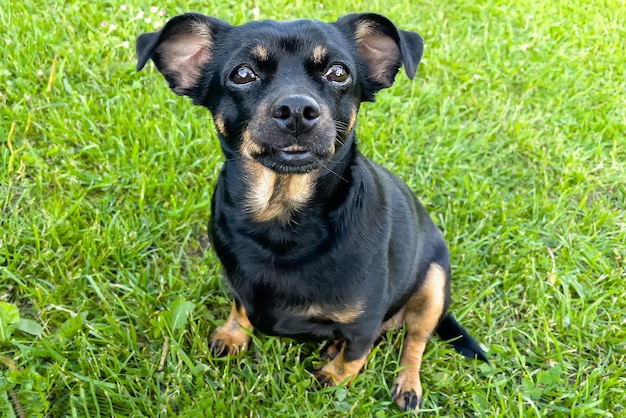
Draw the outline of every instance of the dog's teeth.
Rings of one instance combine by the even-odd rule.
[[[302,146],[294,144],[283,148],[282,149],[283,152],[303,152],[307,150]]]

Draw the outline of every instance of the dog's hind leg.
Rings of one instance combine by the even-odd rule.
[[[393,399],[402,410],[416,410],[421,407],[422,399],[422,388],[420,378],[420,371],[423,355],[427,341],[435,330],[446,308],[447,276],[446,271],[438,264],[432,263],[427,272],[423,283],[419,290],[411,297],[405,306],[404,313],[404,319],[407,330],[403,347],[400,365],[401,369],[391,390]]]
[[[247,316],[244,307],[235,301],[233,303],[231,312],[225,323],[212,335],[209,346],[212,354],[217,357],[222,357],[228,355],[232,355],[246,350],[250,339],[250,334],[254,329]]]

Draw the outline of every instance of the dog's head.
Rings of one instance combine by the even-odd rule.
[[[251,159],[279,174],[300,174],[314,171],[334,156],[349,139],[354,126],[359,105],[363,101],[372,101],[376,92],[391,85],[400,67],[404,64],[408,77],[413,78],[423,51],[423,40],[418,34],[399,30],[385,17],[374,14],[356,14],[345,16],[332,23],[309,20],[278,21],[254,21],[241,26],[233,26],[212,17],[191,13],[172,18],[160,32],[142,34],[137,40],[138,72],[151,58],[176,94],[189,96],[195,104],[206,106],[212,112],[224,152],[227,156]]]

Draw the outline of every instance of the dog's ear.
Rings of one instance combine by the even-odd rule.
[[[336,23],[343,32],[348,31],[356,43],[360,55],[366,61],[369,71],[368,78],[377,86],[376,90],[391,86],[400,67],[404,64],[407,76],[412,80],[415,75],[424,50],[424,42],[422,37],[417,33],[400,30],[387,18],[377,14],[369,13],[365,14],[353,14],[342,17]]]
[[[226,23],[214,18],[194,13],[188,13],[172,18],[161,31],[143,34],[138,37],[136,43],[136,51],[138,59],[136,70],[140,71],[145,65],[149,59],[152,59],[158,69],[169,83],[171,90],[180,95],[190,95],[198,85],[206,66],[211,60],[215,37],[220,31],[226,30],[231,27]]]

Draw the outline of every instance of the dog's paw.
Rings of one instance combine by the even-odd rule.
[[[365,362],[367,353],[362,357],[350,362],[345,362],[344,359],[343,350],[335,356],[333,360],[327,363],[320,369],[314,372],[314,374],[321,386],[334,386],[338,384],[350,384],[358,374]]]
[[[399,406],[399,408],[404,411],[418,411],[422,405],[422,390],[418,375],[417,379],[413,378],[408,378],[402,374],[396,379],[391,391],[392,400]]]
[[[331,387],[336,385],[336,381],[335,378],[332,373],[331,373],[323,368],[322,369],[315,371],[315,373],[314,374],[320,387]]]
[[[344,338],[337,340],[327,342],[320,352],[320,356],[322,360],[326,361],[330,361],[334,359],[341,351],[345,342]]]
[[[210,339],[209,348],[212,355],[216,357],[222,357],[235,355],[246,350],[250,340],[250,336],[240,327],[229,327],[223,326],[216,331]]]

